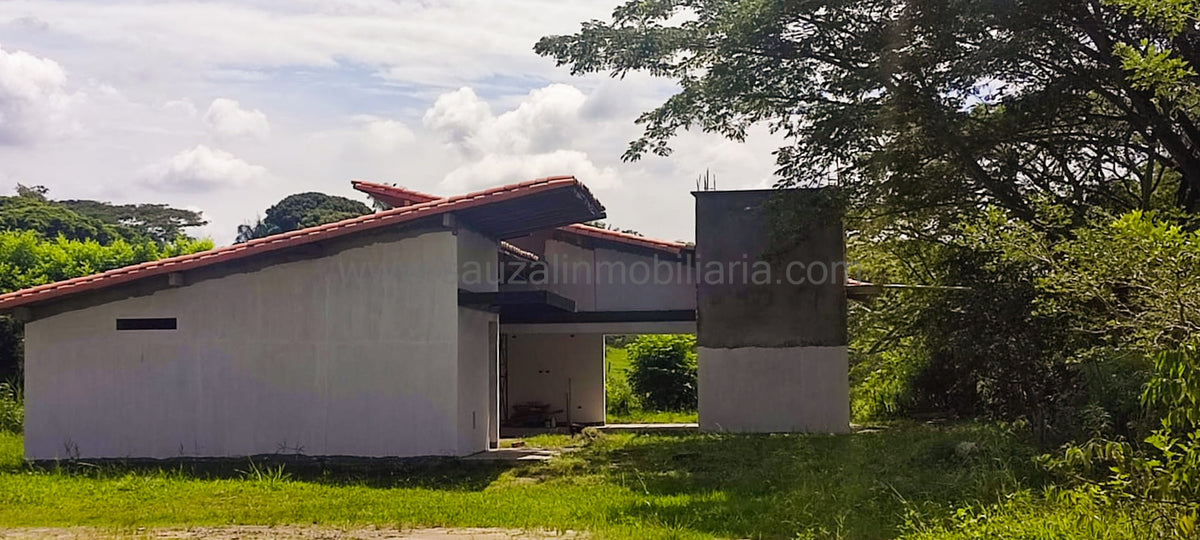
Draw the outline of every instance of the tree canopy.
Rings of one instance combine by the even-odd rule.
[[[343,197],[314,192],[306,192],[289,196],[267,209],[265,217],[259,220],[253,225],[239,225],[237,239],[239,243],[284,232],[338,221],[371,213],[372,209],[364,203]]]
[[[119,205],[93,200],[74,200],[56,201],[48,199],[46,187],[17,185],[17,196],[0,197],[0,230],[33,231],[47,239],[53,239],[61,235],[70,240],[93,240],[105,245],[119,239],[134,243],[150,240],[160,244],[166,244],[187,237],[185,229],[206,224],[199,212],[174,208],[161,204],[135,204]]]
[[[55,238],[59,236],[72,240],[92,240],[105,244],[112,242],[122,236],[116,224],[106,223],[98,219],[81,215],[65,206],[42,199],[17,196],[15,197],[0,197],[0,229],[12,231],[31,231],[45,238]]]
[[[678,92],[638,119],[645,132],[626,149],[625,159],[671,154],[670,140],[682,130],[696,129],[743,141],[754,125],[766,125],[787,141],[776,153],[779,187],[835,186],[829,201],[848,210],[848,253],[875,282],[932,285],[889,289],[869,305],[850,306],[850,377],[856,418],[916,413],[1001,419],[1028,428],[1045,445],[1079,442],[1043,462],[1069,478],[1079,497],[1105,505],[1128,500],[1181,537],[1194,538],[1200,518],[1200,343],[1197,339],[1200,185],[1200,0],[628,0],[614,10],[610,21],[586,21],[576,34],[544,37],[534,48],[577,74],[643,72],[677,82]],[[804,230],[795,205],[782,196],[773,198],[779,241]]]
[[[639,118],[646,132],[630,145],[624,157],[635,160],[647,153],[670,154],[669,140],[681,129],[702,129],[741,141],[752,124],[763,123],[786,136],[788,144],[776,152],[781,186],[838,184],[858,207],[912,216],[939,217],[994,204],[1023,220],[1038,221],[1040,207],[1050,203],[1067,209],[1077,225],[1089,208],[1101,207],[1124,211],[1168,207],[1200,211],[1200,129],[1196,125],[1195,73],[1190,67],[1200,60],[1200,34],[1195,27],[1196,2],[1192,0],[757,0],[632,0],[616,8],[610,22],[588,21],[577,34],[545,37],[534,48],[577,73],[606,72],[619,77],[636,70],[675,80],[681,91]]]
[[[186,236],[185,229],[202,226],[207,224],[199,212],[171,207],[164,204],[129,204],[119,205],[91,200],[64,200],[57,202],[83,216],[90,217],[108,223],[117,223],[124,229],[133,231],[133,235],[152,239],[162,244]]]

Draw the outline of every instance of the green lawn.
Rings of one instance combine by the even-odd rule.
[[[607,417],[607,423],[612,424],[639,423],[698,423],[698,413],[695,411],[646,411],[638,410],[626,415],[610,413]]]
[[[619,375],[624,376],[632,365],[625,348],[619,347],[607,346],[605,355],[607,375],[610,377]]]
[[[698,538],[721,537],[784,538],[895,538],[915,514],[923,524],[944,524],[958,509],[999,502],[1007,494],[1039,486],[1029,448],[995,430],[976,426],[937,428],[907,424],[880,432],[843,436],[657,436],[543,437],[530,443],[579,447],[549,462],[505,464],[436,460],[324,465],[314,462],[279,466],[236,461],[213,464],[126,465],[31,467],[21,462],[20,436],[0,434],[0,526],[52,526],[83,525],[109,527],[238,524],[290,524],[490,527],[587,530],[603,538]],[[981,450],[965,457],[954,450],[961,441],[975,442]]]

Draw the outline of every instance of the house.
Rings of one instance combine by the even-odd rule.
[[[827,220],[781,256],[764,238],[766,191],[697,193],[697,245],[660,241],[583,225],[604,216],[604,207],[573,177],[552,177],[446,198],[364,181],[353,185],[392,209],[339,222],[1,295],[0,309],[25,321],[26,455],[27,459],[224,456],[284,453],[366,456],[468,455],[495,446],[502,425],[528,420],[531,407],[554,423],[591,424],[604,423],[604,335],[616,333],[697,333],[700,345],[700,426],[713,431],[846,431],[848,423],[844,274],[828,274],[820,283],[791,281],[798,260],[841,262],[843,241],[840,220]],[[758,272],[778,272],[770,281],[749,280],[751,266]]]

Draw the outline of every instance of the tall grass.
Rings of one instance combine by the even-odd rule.
[[[0,432],[21,433],[22,429],[24,412],[23,407],[23,395],[18,385],[7,382],[0,382]]]

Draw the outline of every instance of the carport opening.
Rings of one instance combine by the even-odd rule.
[[[583,331],[572,333],[536,328],[501,332],[498,383],[502,438],[521,437],[545,433],[569,433],[610,424],[693,424],[697,421],[695,340],[692,334],[620,334]],[[646,361],[645,377],[636,369],[634,359],[648,351],[656,355]]]

